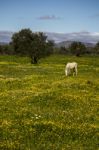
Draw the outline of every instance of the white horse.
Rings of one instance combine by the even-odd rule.
[[[75,75],[77,75],[77,63],[75,62],[71,62],[73,63],[68,62],[66,65],[65,72],[66,76],[68,76],[73,73],[73,77]]]

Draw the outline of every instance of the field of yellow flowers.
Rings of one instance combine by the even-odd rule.
[[[99,56],[86,56],[78,57],[70,56],[54,55],[41,60],[37,65],[30,64],[30,59],[25,57],[9,56],[0,56],[0,133],[0,149],[3,150],[98,150],[99,146]],[[76,61],[78,64],[78,76],[76,77],[70,76],[66,77],[64,72],[65,66],[68,61]]]

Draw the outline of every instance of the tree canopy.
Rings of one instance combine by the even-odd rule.
[[[27,55],[31,58],[31,63],[37,63],[39,59],[46,56],[51,54],[53,51],[54,42],[53,41],[49,41],[48,42],[47,37],[44,33],[40,32],[33,33],[30,29],[22,29],[22,30],[14,34],[13,33],[12,40],[12,44],[14,48],[16,54]]]
[[[70,48],[71,53],[77,56],[81,56],[80,55],[85,53],[86,47],[83,43],[79,42],[74,42],[70,45],[69,49]]]
[[[95,53],[98,54],[99,54],[99,42],[97,42],[94,48]]]

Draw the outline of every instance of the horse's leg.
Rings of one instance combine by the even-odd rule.
[[[77,68],[75,68],[75,74],[77,77]]]

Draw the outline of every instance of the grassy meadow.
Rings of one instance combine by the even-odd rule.
[[[0,56],[0,140],[0,149],[3,150],[99,150],[99,56],[85,56],[79,57],[58,55],[54,55],[40,60],[38,64],[34,65],[30,64],[30,59],[25,57],[9,56]],[[65,64],[69,61],[76,61],[78,64],[78,76],[76,77],[71,76],[67,77],[65,75]]]

